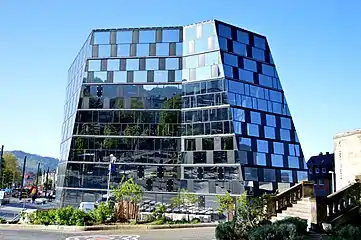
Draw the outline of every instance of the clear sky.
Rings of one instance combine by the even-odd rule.
[[[68,68],[90,32],[94,28],[184,25],[211,19],[217,19],[267,36],[278,71],[306,158],[321,151],[333,151],[333,137],[336,133],[361,127],[361,112],[357,107],[361,102],[361,5],[359,1],[312,0],[292,1],[288,0],[278,1],[260,0],[256,1],[236,0],[219,1],[213,0],[184,0],[180,1],[142,0],[127,1],[123,0],[66,0],[58,1],[40,0],[34,1],[0,0],[0,144],[4,144],[7,150],[21,150],[42,155],[58,157],[61,128]]]

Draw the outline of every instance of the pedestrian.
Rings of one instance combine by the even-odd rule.
[[[37,194],[37,190],[36,186],[33,186],[30,192],[31,200],[32,203],[35,203],[36,196]]]

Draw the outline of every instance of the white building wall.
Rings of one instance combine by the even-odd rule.
[[[336,185],[336,191],[346,186],[350,183],[355,181],[355,176],[361,174],[361,130],[357,130],[338,134],[334,137],[334,145],[335,163]]]

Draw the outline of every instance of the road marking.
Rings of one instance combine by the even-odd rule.
[[[81,236],[69,237],[65,239],[67,240],[139,240],[140,235],[92,235],[90,236]]]

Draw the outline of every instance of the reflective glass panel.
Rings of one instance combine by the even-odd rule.
[[[110,71],[119,71],[120,63],[119,59],[108,59],[107,62],[107,70]]]
[[[257,63],[255,61],[244,58],[244,69],[255,72],[257,72]]]
[[[284,154],[284,144],[279,142],[275,142],[273,143],[274,153],[277,154]]]
[[[266,124],[269,126],[276,127],[276,117],[273,115],[271,115],[267,114],[266,117]]]
[[[179,30],[177,29],[164,29],[162,32],[162,42],[179,42]]]
[[[218,27],[219,32],[218,35],[219,35],[226,38],[232,39],[231,28],[228,26],[222,25],[224,24],[219,24]]]
[[[263,50],[256,48],[252,48],[252,57],[257,60],[261,61],[265,61],[265,55]]]
[[[100,58],[110,57],[110,45],[99,45],[99,49],[98,56]]]
[[[254,38],[254,46],[258,48],[260,48],[264,50],[266,49],[266,42],[264,38],[259,37],[255,35]]]
[[[139,33],[139,43],[155,43],[156,35],[156,31],[154,30],[140,30]]]
[[[254,77],[253,72],[247,71],[248,70],[238,69],[239,73],[239,79],[245,81],[253,83],[254,81]]]
[[[158,70],[159,66],[159,59],[157,58],[147,58],[146,61],[146,69],[149,70]]]
[[[289,141],[291,140],[290,137],[290,130],[284,129],[280,129],[280,136],[281,140],[285,141]]]
[[[169,43],[157,43],[156,46],[156,55],[159,56],[169,56]]]
[[[88,71],[100,71],[101,65],[101,60],[88,60]]]
[[[248,135],[251,136],[253,136],[258,137],[259,135],[259,130],[258,125],[254,124],[249,124],[248,122],[247,127]]]
[[[251,151],[251,139],[242,137],[242,138],[239,139],[239,150]]]
[[[96,32],[98,31],[94,32],[94,44],[109,44],[110,42],[110,32],[106,31],[107,32]]]
[[[266,166],[266,157],[265,153],[255,153],[255,155],[256,165],[265,166]]]
[[[275,139],[276,138],[275,135],[275,128],[267,126],[264,126],[264,130],[265,138]]]
[[[245,44],[249,44],[249,35],[248,33],[243,31],[237,30],[237,41]]]
[[[118,72],[114,72],[113,81],[115,83],[126,83],[127,81],[127,72],[125,71],[116,71]]]
[[[298,157],[290,156],[288,156],[288,162],[289,168],[297,168],[301,167],[299,165],[299,161]]]
[[[154,74],[154,82],[168,82],[168,71],[155,71]]]
[[[255,112],[251,111],[251,123],[257,124],[261,124],[261,114],[259,112]]]
[[[147,71],[135,71],[134,74],[134,82],[147,82]]]
[[[179,58],[166,58],[166,69],[169,70],[177,70],[179,67]]]
[[[225,53],[224,54],[224,64],[230,65],[236,67],[238,67],[238,60],[237,56],[231,54]]]
[[[292,171],[290,170],[281,170],[281,182],[293,183],[291,182],[293,182],[293,178]]]
[[[126,70],[139,70],[139,59],[126,59]]]
[[[276,180],[276,178],[275,169],[266,169],[262,170],[264,171],[264,181],[267,182],[275,182]]]
[[[225,38],[220,37],[218,38],[220,49],[223,50],[228,51],[227,43],[227,39]]]
[[[117,56],[122,57],[130,56],[130,45],[128,44],[120,44],[122,45],[117,45]]]
[[[291,129],[291,119],[289,118],[281,117],[281,128],[287,129]]]
[[[283,155],[281,155],[271,154],[271,162],[273,167],[284,167],[283,160]]]
[[[239,43],[235,41],[233,41],[233,51],[234,53],[242,56],[246,56],[247,54],[246,45],[241,43]]]
[[[136,52],[136,56],[149,56],[149,44],[137,44]]]
[[[305,171],[297,171],[297,178],[298,182],[305,180],[308,180],[308,173]]]
[[[235,108],[233,108],[233,120],[245,122],[245,113],[243,109]]]
[[[117,34],[116,42],[119,43],[132,43],[132,31],[118,31]]]
[[[244,168],[245,174],[245,180],[252,181],[258,181],[258,169],[256,168],[246,167]]]
[[[269,76],[274,77],[275,75],[275,71],[274,67],[266,64],[262,64],[262,73]]]
[[[269,152],[268,149],[268,141],[266,140],[257,140],[257,151],[260,152],[268,153]]]

